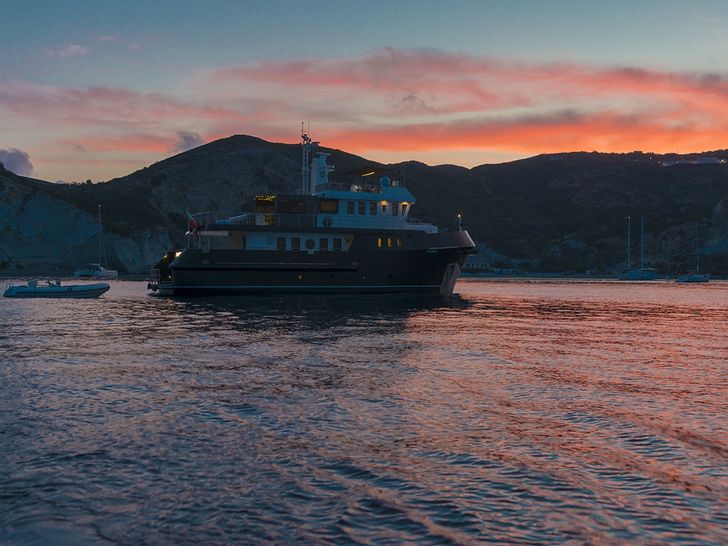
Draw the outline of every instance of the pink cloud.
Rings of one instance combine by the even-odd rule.
[[[88,48],[78,44],[70,44],[59,47],[61,48],[46,51],[47,55],[51,57],[59,57],[59,58],[84,56],[88,54],[89,50]]]
[[[239,132],[274,140],[295,142],[300,120],[310,121],[317,137],[327,145],[366,155],[422,159],[447,149],[462,158],[461,150],[468,150],[477,164],[477,154],[527,155],[575,150],[689,152],[725,147],[728,137],[728,76],[724,74],[668,72],[629,67],[603,67],[562,63],[526,64],[473,55],[432,50],[381,49],[356,57],[261,61],[206,70],[181,83],[175,93],[143,92],[117,87],[67,87],[0,79],[0,117],[11,122],[14,130],[37,135],[46,148],[57,142],[56,155],[81,145],[89,161],[97,154],[113,154],[118,159],[140,154],[163,156],[188,146]],[[41,165],[42,154],[33,153],[34,161]]]
[[[269,61],[210,70],[198,77],[198,85],[223,87],[244,85],[256,89],[291,89],[302,104],[311,104],[317,97],[346,96],[357,98],[376,98],[392,111],[402,114],[408,105],[417,104],[412,113],[461,113],[494,111],[510,108],[539,107],[572,100],[594,102],[600,100],[622,101],[657,98],[661,103],[672,104],[690,98],[693,102],[724,103],[728,97],[728,80],[724,75],[670,73],[631,68],[605,68],[564,64],[531,65],[520,63],[508,63],[487,57],[428,50],[405,51],[385,49],[375,51],[361,57],[340,59],[308,59],[273,62]]]
[[[70,127],[82,125],[98,125],[108,127],[112,125],[144,126],[176,119],[188,119],[213,120],[238,115],[235,111],[227,110],[220,107],[187,101],[162,93],[144,93],[122,88],[102,87],[64,87],[34,83],[25,81],[0,81],[0,108],[8,113],[47,124],[70,123]]]
[[[97,135],[85,136],[68,142],[73,145],[81,147],[86,153],[101,152],[132,152],[165,154],[175,147],[179,140],[176,134],[165,135],[145,134],[142,133],[138,134],[127,134],[116,136],[107,136]]]

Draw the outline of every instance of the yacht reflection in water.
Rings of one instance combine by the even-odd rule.
[[[195,317],[195,326],[214,329],[216,324],[239,331],[254,332],[265,330],[269,332],[280,330],[287,333],[300,332],[320,332],[335,336],[339,328],[348,324],[356,324],[367,328],[373,333],[381,334],[386,331],[405,331],[405,322],[414,315],[469,309],[474,302],[457,294],[448,297],[405,294],[390,294],[374,298],[366,295],[330,295],[325,297],[310,295],[227,297],[184,298],[175,302],[184,313]]]

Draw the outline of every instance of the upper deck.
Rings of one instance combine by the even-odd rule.
[[[316,193],[309,195],[260,195],[245,205],[242,211],[224,218],[217,218],[209,212],[194,216],[200,224],[265,226],[270,227],[305,227],[370,229],[374,230],[389,229],[426,231],[432,233],[437,231],[437,227],[409,218],[415,198],[409,190],[397,181],[392,181],[387,177],[381,177],[376,184],[326,182],[316,186]]]
[[[415,198],[402,182],[389,176],[394,170],[380,167],[365,167],[336,176],[332,182],[328,176],[335,171],[334,167],[327,164],[328,153],[317,153],[311,162],[309,156],[318,144],[311,141],[304,131],[302,135],[303,147],[302,187],[298,195],[259,195],[245,205],[242,211],[221,219],[210,213],[202,213],[194,216],[196,223],[209,227],[237,225],[276,227],[352,228],[378,230],[412,230],[438,233],[437,227],[410,218],[411,209],[415,203]]]

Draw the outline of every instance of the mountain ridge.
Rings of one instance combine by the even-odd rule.
[[[318,150],[329,153],[338,173],[370,165],[398,169],[417,199],[414,215],[446,228],[455,228],[457,213],[461,213],[482,250],[481,259],[543,271],[610,271],[624,262],[625,218],[646,216],[646,253],[650,262],[666,273],[690,266],[697,230],[706,267],[716,274],[728,274],[728,164],[728,150],[682,154],[572,152],[540,155],[499,164],[485,164],[470,168],[449,164],[431,166],[415,160],[385,165],[335,148],[322,147]],[[93,259],[96,206],[102,203],[112,265],[124,271],[144,271],[166,249],[184,245],[185,211],[217,210],[223,213],[235,213],[243,202],[260,193],[294,193],[300,185],[300,145],[269,142],[251,135],[233,135],[167,158],[122,177],[99,183],[59,184],[0,171],[0,267],[0,273],[28,270],[68,269]],[[50,236],[38,234],[26,212],[28,200],[41,199],[45,218],[74,217],[80,228],[65,223],[66,240],[55,242],[66,249],[62,256],[48,247]]]

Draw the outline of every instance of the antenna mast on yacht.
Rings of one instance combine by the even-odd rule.
[[[301,192],[303,195],[307,195],[311,194],[311,178],[310,174],[311,170],[311,159],[312,153],[318,142],[314,142],[309,135],[302,121],[301,128],[302,160],[302,185]]]

